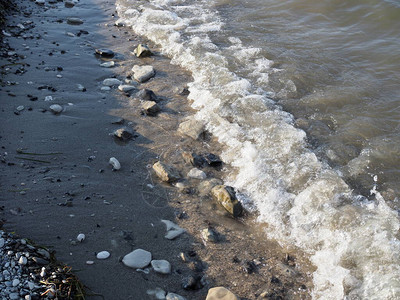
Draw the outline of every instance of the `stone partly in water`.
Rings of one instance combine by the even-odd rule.
[[[206,196],[210,194],[212,189],[216,186],[218,185],[222,185],[223,184],[222,180],[216,178],[212,178],[203,181],[198,185],[197,189],[200,196]]]
[[[152,259],[152,257],[151,253],[145,250],[141,249],[137,249],[133,251],[124,256],[122,261],[124,265],[125,265],[129,267],[137,269],[138,268],[143,268],[149,265]]]
[[[147,57],[153,55],[153,54],[147,45],[141,44],[140,43],[134,51],[134,54],[138,57]]]
[[[239,300],[239,298],[234,294],[227,289],[223,287],[215,287],[210,289],[209,290],[206,299],[207,300]]]
[[[196,120],[192,119],[190,119],[183,122],[179,125],[178,132],[182,134],[190,137],[196,140],[198,139],[200,135],[204,132],[204,125],[200,122]]]
[[[142,110],[144,114],[151,116],[156,116],[157,114],[160,110],[160,108],[155,101],[144,101],[142,104]]]
[[[72,17],[67,19],[67,23],[71,25],[79,25],[84,23],[84,21],[83,20],[79,18]]]
[[[176,181],[180,179],[180,176],[177,170],[172,167],[158,161],[153,166],[153,168],[156,173],[156,174],[162,181],[167,182],[172,182]]]
[[[187,175],[187,176],[191,178],[198,179],[202,180],[206,178],[207,176],[204,171],[200,170],[196,168],[192,168]]]
[[[223,185],[219,185],[214,187],[211,191],[211,193],[214,199],[219,203],[234,217],[238,217],[242,214],[243,210],[241,203],[240,203],[236,197],[234,189],[232,187]]]
[[[99,55],[104,57],[108,57],[110,58],[114,56],[114,52],[112,50],[108,49],[95,49],[95,53]]]
[[[132,68],[132,72],[134,73],[134,79],[141,83],[145,82],[146,81],[155,76],[155,72],[153,67],[149,65],[142,66],[136,65],[135,64]]]
[[[123,83],[121,81],[115,78],[108,78],[103,80],[103,85],[106,86],[110,86],[108,87],[120,85]]]
[[[55,113],[53,114],[58,114],[62,112],[63,110],[62,106],[57,104],[54,104],[49,107],[51,112]]]
[[[186,231],[180,227],[176,224],[171,221],[167,220],[160,220],[166,225],[167,229],[167,233],[165,236],[166,239],[172,240],[176,238],[180,235]]]
[[[171,272],[171,265],[168,261],[164,260],[152,260],[151,262],[151,266],[152,266],[155,272],[162,274],[170,274]]]

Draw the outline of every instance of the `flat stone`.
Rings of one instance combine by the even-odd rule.
[[[214,199],[224,207],[233,217],[237,217],[241,215],[243,211],[242,205],[241,204],[236,197],[234,189],[232,187],[223,185],[219,185],[214,187],[211,191],[211,193]]]
[[[184,298],[184,297],[174,293],[168,293],[165,299],[168,300],[186,300],[186,298]]]
[[[109,91],[112,89],[108,86],[103,86],[102,88],[101,86],[101,91]]]
[[[103,48],[104,49],[95,49],[95,53],[101,56],[106,57],[112,57],[114,56],[114,52],[112,50]]]
[[[210,194],[212,189],[213,188],[218,185],[222,185],[223,184],[222,180],[216,178],[212,178],[203,181],[198,185],[197,189],[200,196],[206,196]]]
[[[134,131],[129,128],[120,128],[116,130],[113,133],[114,136],[119,139],[125,141],[132,139],[134,136]]]
[[[106,259],[110,257],[110,253],[107,251],[103,251],[99,252],[96,256],[97,259]]]
[[[198,179],[202,180],[206,178],[207,176],[204,171],[200,170],[196,168],[192,168],[187,175],[187,176],[191,178]]]
[[[176,181],[180,179],[180,176],[177,170],[172,167],[158,161],[153,166],[153,168],[156,173],[156,174],[162,181],[167,182],[172,182]]]
[[[153,101],[157,102],[158,98],[157,97],[153,91],[149,89],[143,89],[138,92],[137,92],[135,96],[140,99],[143,100]]]
[[[118,89],[121,91],[125,93],[127,93],[135,91],[137,89],[136,86],[130,85],[120,85],[119,84]]]
[[[160,111],[160,107],[158,106],[156,102],[152,101],[144,101],[142,104],[142,110],[146,115],[153,116],[158,115],[156,114]]]
[[[127,266],[133,268],[138,268],[140,269],[145,267],[149,265],[152,259],[152,257],[151,253],[145,250],[141,249],[137,249],[133,251],[124,256],[123,260],[121,261]]]
[[[176,238],[180,235],[185,232],[185,229],[184,229],[180,227],[176,224],[171,221],[167,220],[160,220],[166,225],[167,229],[167,232],[165,236],[166,239],[172,240]]]
[[[207,300],[239,300],[239,298],[234,294],[227,289],[223,287],[215,287],[210,289],[209,290],[206,299]]]
[[[134,79],[141,83],[145,82],[146,81],[155,76],[155,72],[153,67],[149,65],[142,66],[136,65],[134,65],[132,69],[132,71],[134,74]]]
[[[67,23],[71,25],[79,25],[84,23],[84,21],[82,19],[73,17],[69,17],[71,18],[67,18]]]
[[[103,85],[105,86],[109,86],[109,87],[118,85],[118,86],[122,84],[123,83],[119,80],[115,78],[108,78],[103,80]]]
[[[178,132],[182,134],[190,137],[196,141],[199,137],[204,131],[204,125],[200,122],[196,120],[192,119],[190,119],[181,123],[178,128]]]
[[[45,0],[36,0],[35,3],[39,5],[44,5],[45,4]]]
[[[108,62],[101,63],[100,66],[106,68],[110,68],[115,66],[115,62],[113,61],[106,61]]]
[[[53,112],[54,114],[58,114],[62,112],[63,110],[62,106],[57,104],[54,104],[49,107],[52,113]]]
[[[155,272],[163,274],[170,274],[171,272],[171,265],[168,261],[164,260],[153,260],[152,259],[151,264]]]
[[[24,110],[25,108],[25,107],[21,105],[20,107],[19,105],[16,109],[18,112],[19,110],[19,112]]]
[[[153,54],[147,45],[141,44],[140,43],[134,51],[133,51],[136,56],[139,57],[147,57],[153,55]]]

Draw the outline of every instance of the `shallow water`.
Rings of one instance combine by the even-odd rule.
[[[225,180],[240,191],[242,202],[259,213],[259,221],[267,224],[267,234],[285,245],[293,245],[306,252],[317,269],[313,275],[315,299],[396,299],[400,297],[400,269],[399,264],[400,244],[396,237],[399,227],[397,198],[400,173],[398,155],[400,151],[400,120],[399,113],[400,95],[396,86],[400,78],[398,47],[400,39],[396,31],[400,22],[400,6],[393,1],[354,1],[347,3],[336,1],[239,1],[215,1],[155,0],[144,2],[120,0],[117,4],[118,13],[126,24],[161,46],[162,51],[176,63],[191,71],[194,79],[189,87],[192,106],[198,110],[196,118],[205,124],[224,147],[223,158],[233,170]]]

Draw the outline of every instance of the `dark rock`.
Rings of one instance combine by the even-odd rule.
[[[142,110],[146,115],[153,116],[157,115],[157,114],[160,110],[160,108],[155,101],[144,101],[142,104]]]
[[[202,288],[203,286],[201,282],[201,278],[197,276],[196,277],[192,276],[187,276],[189,277],[184,278],[182,282],[182,285],[183,289],[188,290],[197,290]]]
[[[209,153],[205,155],[204,158],[209,166],[216,167],[220,167],[222,165],[222,161],[217,155],[210,153]]]
[[[201,156],[197,155],[197,154],[185,151],[185,152],[182,153],[182,156],[186,163],[191,164],[196,167],[201,168],[207,163],[206,159]]]
[[[32,259],[36,264],[41,265],[46,265],[50,262],[49,261],[38,257],[32,257]]]
[[[115,137],[121,140],[126,141],[131,139],[134,138],[134,132],[129,128],[121,128],[116,130],[115,130],[113,134],[114,136]]]
[[[148,89],[143,89],[136,93],[136,97],[142,100],[155,101],[156,103],[158,99],[157,97],[153,91]]]
[[[112,50],[103,48],[104,49],[95,49],[96,54],[97,54],[104,57],[110,57],[110,58],[114,56],[114,52]]]
[[[116,124],[120,125],[124,123],[125,120],[123,118],[120,118],[116,119],[117,120],[111,122],[111,124]]]

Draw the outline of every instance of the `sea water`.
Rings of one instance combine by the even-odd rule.
[[[224,181],[236,188],[244,205],[258,214],[258,220],[267,226],[266,234],[282,244],[296,246],[308,255],[317,270],[312,274],[314,286],[312,293],[313,299],[400,299],[400,255],[398,203],[400,171],[400,50],[400,5],[398,1],[370,0],[339,1],[283,0],[117,0],[117,10],[122,22],[138,33],[159,44],[162,50],[173,62],[192,72],[193,80],[189,85],[190,99],[197,112],[195,117],[202,122],[224,147],[222,158],[231,170]]]

